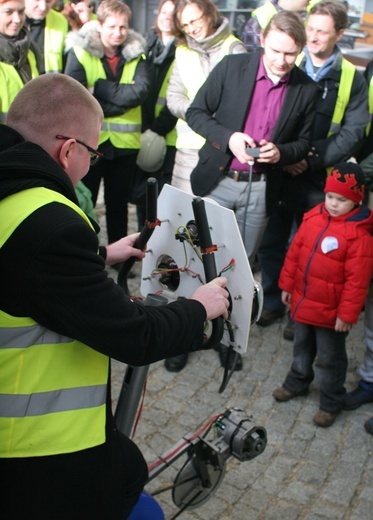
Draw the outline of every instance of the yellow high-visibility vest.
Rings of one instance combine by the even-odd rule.
[[[328,137],[338,132],[341,126],[345,111],[350,99],[352,86],[356,69],[356,67],[350,62],[344,58],[342,58],[341,70],[341,74],[337,96],[337,98],[331,122],[328,133]],[[305,56],[304,51],[297,56],[296,65],[300,65]]]
[[[64,15],[61,14],[52,9],[46,17],[44,35],[44,67],[46,73],[52,73],[63,72],[63,58],[65,42],[65,39],[69,29],[67,20]]]
[[[3,62],[0,62],[0,123],[5,123],[8,111],[11,104],[18,93],[23,88],[24,84],[19,74],[13,65],[7,64]],[[29,50],[27,58],[30,66],[32,79],[36,78],[39,75],[35,56],[33,52]]]
[[[271,19],[279,12],[276,8],[272,2],[268,1],[256,9],[252,12],[251,16],[256,18],[261,29],[264,30],[267,26]],[[311,0],[308,5],[306,9],[307,13],[311,10],[313,6],[320,2],[322,0]]]
[[[126,110],[123,114],[111,117],[105,117],[101,125],[99,145],[108,140],[117,148],[126,149],[140,149],[140,140],[142,119],[141,112],[141,104],[139,106]],[[101,60],[97,57],[92,55],[79,46],[75,46],[74,51],[77,58],[85,70],[88,88],[93,88],[95,83],[99,79],[107,79]],[[133,81],[137,66],[142,57],[141,56],[125,63],[120,81],[120,83],[129,84]]]
[[[251,16],[256,18],[261,29],[264,30],[270,21],[278,12],[278,11],[272,2],[266,2],[252,12]]]
[[[0,380],[0,458],[33,457],[75,452],[105,443],[106,397],[109,368],[109,358],[80,342],[47,329],[29,317],[16,317],[0,311],[0,362],[2,374]],[[52,202],[59,202],[72,208],[92,227],[88,218],[79,207],[62,195],[45,188],[32,188],[12,195],[0,201],[0,217],[2,224],[0,232],[0,248],[5,243],[19,225],[31,214],[39,208]]]

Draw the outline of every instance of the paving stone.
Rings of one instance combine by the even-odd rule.
[[[291,480],[287,486],[282,490],[278,494],[279,497],[288,501],[294,502],[299,504],[306,505],[316,497],[317,493],[317,488],[308,484],[301,482],[297,480]]]
[[[276,504],[269,507],[265,514],[265,520],[295,520],[299,518],[301,512],[300,508],[283,501],[279,500]]]

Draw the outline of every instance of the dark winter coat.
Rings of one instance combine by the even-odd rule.
[[[365,129],[369,119],[367,96],[367,89],[364,79],[356,69],[353,79],[348,101],[339,130],[333,134],[329,135],[332,118],[336,104],[338,91],[340,85],[342,61],[343,57],[342,53],[337,46],[334,60],[330,68],[321,79],[316,80],[317,86],[315,116],[312,128],[311,145],[312,155],[307,157],[308,168],[302,175],[303,181],[298,192],[297,197],[302,200],[302,206],[307,210],[323,200],[324,196],[323,192],[328,168],[338,163],[347,161],[350,157],[357,156],[365,137]],[[305,57],[298,67],[305,71]]]

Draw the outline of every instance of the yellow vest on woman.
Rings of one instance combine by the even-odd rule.
[[[0,458],[9,458],[43,456],[75,452],[105,443],[106,398],[109,364],[109,358],[80,342],[47,329],[29,317],[16,317],[0,311]],[[62,195],[44,188],[32,188],[10,196],[0,202],[0,248],[5,243],[19,225],[31,214],[39,208],[52,202],[59,202],[72,208],[92,227],[88,218],[79,207]]]

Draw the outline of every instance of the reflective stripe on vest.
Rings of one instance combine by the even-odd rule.
[[[351,92],[354,76],[356,71],[356,67],[346,59],[342,58],[340,79],[336,102],[328,133],[328,137],[338,132],[341,126],[345,111],[350,99]],[[301,51],[296,60],[296,65],[299,66],[305,57],[305,53]]]
[[[180,45],[176,49],[175,57],[181,65],[178,69],[181,79],[186,88],[188,99],[193,101],[198,91],[205,81],[207,77],[203,71],[199,55],[197,52],[184,45]],[[176,126],[177,136],[176,148],[181,149],[201,149],[205,142],[205,139],[193,131],[183,119],[179,119]],[[232,43],[240,41],[234,35],[229,35],[223,43],[220,49],[218,63],[225,55],[229,54]]]
[[[46,21],[44,35],[44,65],[46,73],[57,73],[63,71],[63,59],[65,39],[69,29],[67,19],[61,14],[52,9],[51,9],[46,17]]]
[[[101,144],[109,139],[115,148],[128,149],[139,149],[140,145],[141,125],[142,121],[141,110],[141,105],[127,110],[123,114],[112,117],[105,117],[101,126],[99,144]],[[85,70],[88,88],[93,89],[96,81],[99,79],[107,79],[103,66],[100,59],[92,55],[79,46],[75,46],[74,51],[77,58]],[[123,84],[131,84],[138,64],[142,56],[125,63],[120,81]]]
[[[336,133],[340,130],[345,111],[350,99],[352,86],[356,69],[356,67],[350,62],[344,58],[342,59],[341,76],[338,91],[336,103],[333,114],[330,129],[329,127],[328,137]]]
[[[0,363],[3,371],[0,380],[0,457],[31,457],[76,452],[105,443],[106,399],[109,358],[78,341],[47,329],[28,317],[15,317],[0,310]],[[33,188],[10,196],[0,201],[0,217],[2,224],[0,234],[0,248],[5,243],[19,225],[31,214],[44,205],[55,202],[67,205],[75,211],[92,227],[87,217],[81,209],[62,195],[44,188]]]
[[[13,65],[7,64],[0,62],[0,105],[1,109],[0,116],[0,123],[5,123],[8,111],[11,104],[16,96],[23,87],[24,85],[20,76]],[[30,49],[27,58],[30,66],[32,79],[36,78],[39,74],[37,68],[36,59],[34,54]]]
[[[270,21],[278,12],[278,11],[272,2],[266,2],[265,4],[256,9],[252,12],[252,17],[256,18],[261,29],[264,30]]]
[[[166,99],[167,91],[172,71],[173,67],[173,63],[172,62],[167,72],[159,92],[157,101],[155,107],[155,117],[158,117],[160,113],[166,104]],[[166,144],[170,146],[175,146],[177,137],[176,128],[174,128],[165,136]]]

